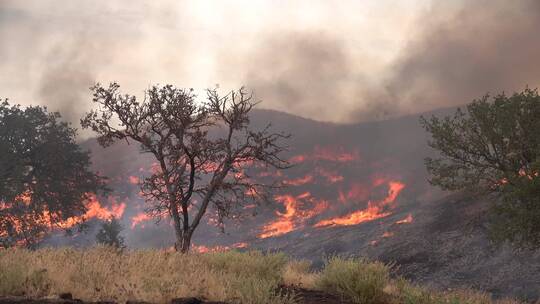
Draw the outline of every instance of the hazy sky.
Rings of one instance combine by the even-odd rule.
[[[316,119],[343,122],[370,120],[465,103],[488,92],[512,91],[540,85],[539,53],[540,4],[534,0],[431,1],[427,0],[301,1],[213,1],[205,0],[183,1],[142,1],[0,0],[0,97],[9,97],[14,103],[47,105],[75,122],[91,106],[89,86],[96,82],[118,81],[125,92],[140,95],[149,85],[170,83],[182,87],[192,87],[202,94],[204,88],[220,85],[224,90],[246,85],[264,102],[261,106]]]

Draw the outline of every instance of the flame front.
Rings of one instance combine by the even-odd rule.
[[[374,203],[369,202],[367,208],[353,212],[344,216],[323,220],[314,225],[314,227],[339,226],[344,226],[357,225],[361,223],[371,221],[388,216],[392,213],[383,211],[385,207],[393,203],[399,194],[405,187],[403,183],[395,181],[390,181],[389,186],[388,195],[381,201]]]
[[[287,195],[275,196],[276,201],[282,202],[285,207],[285,213],[276,212],[278,218],[263,227],[263,232],[257,236],[260,238],[265,238],[277,236],[288,233],[304,225],[304,222],[308,219],[324,211],[328,206],[328,202],[322,200],[318,201],[313,198],[308,191],[297,196]],[[301,208],[304,205],[309,205],[314,207],[306,210]]]

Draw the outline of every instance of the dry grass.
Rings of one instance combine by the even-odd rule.
[[[285,267],[282,273],[283,277],[283,283],[286,285],[295,286],[308,289],[314,289],[316,281],[319,277],[318,274],[311,271],[311,263],[305,260],[297,261],[293,260],[288,262]]]
[[[70,291],[75,297],[88,301],[109,300],[121,301],[136,300],[158,303],[169,302],[171,298],[192,296],[214,301],[247,304],[292,304],[296,302],[293,295],[280,293],[277,288],[281,284],[293,285],[311,289],[318,289],[346,297],[359,304],[516,304],[512,300],[493,301],[489,295],[467,290],[448,293],[430,291],[412,284],[402,279],[391,279],[389,267],[381,263],[354,258],[348,259],[336,257],[330,258],[321,272],[312,272],[310,262],[290,260],[283,254],[265,254],[258,252],[239,253],[235,251],[216,253],[182,255],[178,253],[155,250],[121,251],[105,247],[82,249],[65,248],[31,251],[19,249],[0,250],[0,296],[13,295],[24,295],[37,298],[51,296]]]
[[[316,286],[321,289],[336,294],[344,295],[352,300],[356,303],[369,304],[388,303],[388,295],[384,290],[390,280],[390,274],[387,266],[379,262],[369,262],[364,259],[354,259],[356,258],[345,259],[337,257],[331,257],[328,261],[316,282]]]
[[[76,297],[85,300],[114,300],[118,301],[137,300],[165,303],[176,297],[196,296],[210,300],[236,303],[257,304],[292,303],[292,297],[275,292],[281,281],[281,272],[287,263],[286,256],[279,254],[264,255],[258,252],[243,253],[233,252],[183,255],[178,253],[150,250],[119,252],[111,248],[97,247],[92,249],[80,250],[67,248],[30,251],[17,249],[0,251],[0,295],[26,295],[34,297],[40,297],[70,292]]]
[[[518,304],[519,302],[511,299],[493,300],[489,294],[471,290],[458,290],[450,292],[440,292],[426,289],[415,285],[401,278],[391,279],[389,266],[379,262],[371,262],[364,259],[354,258],[345,259],[336,257],[330,258],[315,284],[320,289],[346,296],[355,303],[362,304],[406,304]]]

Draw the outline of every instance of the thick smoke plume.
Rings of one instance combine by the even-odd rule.
[[[508,2],[503,0],[453,1],[418,0],[391,4],[383,1],[350,2],[300,1],[291,4],[241,1],[226,5],[201,1],[139,2],[135,6],[120,0],[97,4],[93,1],[8,1],[0,2],[0,70],[0,95],[22,104],[39,103],[61,111],[69,120],[77,122],[80,115],[91,106],[88,87],[95,82],[119,81],[125,91],[138,95],[152,83],[168,83],[200,90],[220,83],[225,89],[245,85],[254,90],[263,107],[281,110],[309,118],[339,122],[354,122],[380,119],[466,103],[487,93],[510,92],[540,85],[540,71],[537,67],[540,42],[537,38],[540,25],[540,4],[534,0]]]
[[[371,103],[387,104],[400,113],[422,111],[442,107],[464,104],[487,93],[497,94],[503,91],[507,93],[522,89],[526,86],[537,87],[540,83],[540,72],[538,68],[540,48],[540,40],[536,38],[540,27],[540,2],[532,0],[510,2],[502,0],[483,0],[481,1],[465,1],[462,6],[453,7],[451,1],[436,2],[418,21],[422,24],[420,33],[412,38],[404,50],[402,55],[391,68],[393,74],[385,84],[385,90],[369,99]],[[356,109],[356,116],[365,115],[365,110],[361,107]]]
[[[329,38],[320,33],[288,34],[279,33],[266,39],[254,52],[247,66],[251,67],[245,80],[261,95],[281,109],[312,117],[342,121],[365,121],[464,104],[487,93],[497,94],[503,91],[510,93],[528,86],[533,87],[540,85],[540,70],[537,66],[540,49],[540,40],[536,39],[540,25],[540,3],[533,0],[515,2],[483,0],[455,2],[434,2],[417,20],[414,32],[394,61],[386,67],[386,75],[376,83],[369,82],[370,76],[377,79],[378,75],[369,75],[359,62],[359,58],[351,56],[344,41],[352,37]]]

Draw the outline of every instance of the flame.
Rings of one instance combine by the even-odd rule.
[[[352,153],[344,152],[342,148],[335,150],[337,149],[332,149],[323,147],[315,147],[313,158],[317,159],[343,163],[355,161],[359,160],[358,152]]]
[[[325,177],[330,184],[332,184],[343,181],[344,179],[344,177],[340,175],[335,172],[328,171],[322,168],[317,168],[316,171],[320,176]]]
[[[121,218],[124,212],[126,207],[126,203],[118,203],[113,196],[109,198],[112,202],[110,211],[107,207],[102,207],[100,203],[94,195],[92,198],[86,205],[88,210],[83,217],[88,218],[96,218],[104,220],[108,219],[112,217]]]
[[[305,192],[297,196],[287,195],[280,195],[275,197],[275,200],[284,204],[285,208],[285,212],[283,213],[277,211],[278,218],[263,227],[263,232],[257,237],[262,238],[267,238],[282,235],[290,232],[294,230],[299,226],[303,225],[304,221],[324,211],[328,206],[328,202],[323,200],[317,201],[311,197],[310,192]],[[302,203],[301,200],[305,200],[315,207],[309,210],[301,210]]]
[[[394,236],[394,233],[392,232],[387,232],[389,231],[385,232],[384,232],[382,236],[384,238],[388,238]]]
[[[147,214],[143,212],[141,212],[131,218],[131,229],[133,229],[138,225],[141,224],[141,229],[142,228],[144,228],[144,224],[142,224],[140,223],[151,220],[151,217]]]
[[[313,176],[311,175],[305,175],[304,177],[296,179],[290,180],[285,180],[283,183],[287,185],[295,186],[299,186],[310,183],[313,181]]]
[[[27,219],[32,218],[30,223],[34,223],[44,228],[49,231],[52,231],[57,228],[67,229],[81,223],[85,220],[95,218],[105,220],[114,217],[118,218],[122,217],[126,207],[126,204],[122,202],[118,203],[114,197],[110,197],[108,199],[111,203],[111,208],[103,207],[94,194],[90,194],[88,200],[84,203],[87,210],[84,215],[70,217],[61,221],[54,220],[57,215],[51,214],[49,210],[45,210],[39,214],[28,214],[26,219],[11,218],[14,230],[18,234],[24,233]],[[29,205],[32,200],[31,194],[26,192],[15,198]],[[10,208],[10,207],[7,203],[3,202],[0,206],[5,209]],[[21,241],[16,244],[22,247],[26,245],[26,241]],[[7,231],[0,231],[0,235],[3,236],[7,235]],[[44,233],[37,236],[37,239],[44,237]]]
[[[192,244],[191,247],[192,250],[198,253],[205,253],[224,252],[229,251],[233,249],[234,248],[238,249],[239,248],[245,248],[249,246],[249,244],[244,242],[237,242],[239,243],[235,243],[230,246],[223,245],[209,246]]]
[[[131,184],[135,185],[139,184],[139,177],[135,176],[129,176],[128,181]]]
[[[344,216],[320,221],[314,225],[314,227],[343,226],[356,225],[365,222],[371,221],[388,216],[391,212],[384,211],[384,207],[385,207],[393,203],[399,194],[405,187],[403,183],[395,181],[388,182],[389,188],[387,196],[383,200],[374,203],[368,202],[368,207],[365,209],[356,211]]]
[[[413,219],[412,214],[408,214],[407,217],[401,220],[396,221],[396,224],[408,224],[413,222]]]
[[[346,194],[341,191],[339,193],[339,201],[342,203],[346,203],[350,201],[351,200],[360,201],[367,200],[369,196],[370,192],[363,184],[357,183],[355,183],[351,185],[349,190]]]
[[[191,247],[192,250],[198,253],[206,253],[223,252],[231,250],[232,249],[228,246],[219,246],[221,245],[215,246],[210,246],[210,247],[203,245],[198,245],[192,244]]]
[[[381,208],[370,203],[366,209],[353,212],[349,214],[342,217],[332,218],[334,219],[323,220],[314,225],[314,227],[337,226],[345,226],[356,225],[364,222],[371,221],[387,216],[391,214],[390,212],[382,212]]]
[[[15,201],[17,202],[18,201],[22,202],[27,206],[29,206],[31,204],[32,198],[32,192],[28,190],[26,190],[26,191],[19,195],[15,197]]]
[[[264,226],[263,231],[259,236],[261,238],[266,238],[280,235],[285,234],[293,230],[295,226],[294,223],[294,216],[297,212],[296,207],[296,202],[295,198],[289,195],[285,195],[276,197],[276,200],[281,201],[284,203],[286,209],[285,213],[276,212],[279,217],[273,222]]]
[[[246,248],[250,245],[248,243],[244,242],[240,242],[233,244],[232,247],[235,248]]]
[[[322,147],[316,146],[311,154],[297,155],[289,159],[289,162],[294,163],[301,163],[307,161],[307,160],[316,161],[320,160],[341,163],[346,163],[360,160],[357,150],[355,153],[345,152],[343,148],[338,148]]]

